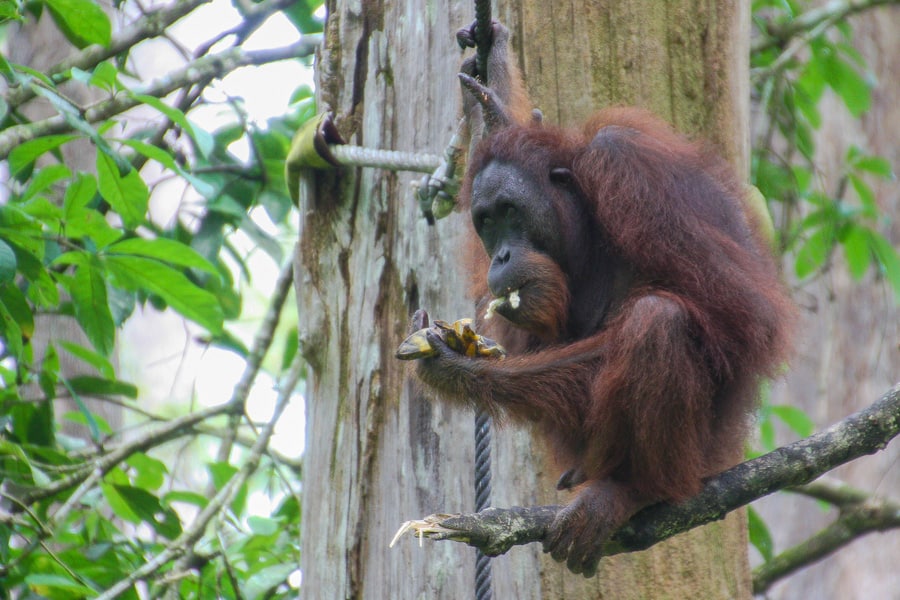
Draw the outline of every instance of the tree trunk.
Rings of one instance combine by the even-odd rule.
[[[474,550],[456,543],[403,540],[390,551],[386,546],[401,522],[436,512],[463,512],[473,510],[474,415],[423,395],[394,355],[412,311],[420,306],[445,321],[472,315],[458,253],[467,215],[455,214],[430,228],[422,218],[408,188],[413,175],[370,169],[348,169],[307,179],[301,205],[301,242],[296,261],[302,350],[310,365],[307,393],[307,445],[304,461],[302,544],[303,588],[307,597],[465,598],[474,596]],[[652,108],[687,133],[707,134],[746,174],[748,2],[647,0],[606,7],[601,1],[527,4],[501,2],[494,14],[511,28],[531,95],[550,123],[575,124],[597,107],[612,103],[640,104]],[[454,129],[459,95],[455,76],[460,57],[452,34],[474,18],[472,2],[345,2],[330,0],[325,47],[317,63],[319,107],[335,110],[341,131],[350,143],[375,148],[440,153]],[[750,596],[742,514],[639,553],[603,561],[601,575],[588,581],[543,558],[537,545],[516,549],[492,562],[495,598],[678,597],[737,598]],[[527,432],[507,427],[494,433],[494,506],[566,502],[554,493],[556,473]]]

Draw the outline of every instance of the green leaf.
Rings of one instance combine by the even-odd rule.
[[[175,512],[169,507],[163,506],[155,495],[142,488],[130,486],[115,486],[119,494],[135,513],[145,522],[151,525],[156,532],[168,539],[176,539],[182,532],[180,520]]]
[[[0,239],[0,284],[4,284],[13,281],[16,273],[17,265],[17,261],[14,250],[2,239]]]
[[[78,393],[90,396],[123,396],[132,399],[136,399],[138,395],[138,389],[135,385],[123,381],[83,375],[70,378],[69,383],[72,389]]]
[[[765,561],[771,560],[774,555],[774,544],[768,528],[766,524],[755,509],[751,506],[747,510],[748,518],[748,525],[750,542],[760,553]]]
[[[92,44],[97,44],[108,47],[111,39],[111,25],[108,17],[98,4],[90,0],[45,0],[45,3],[57,25],[69,41],[80,49]]]
[[[219,462],[208,465],[208,469],[212,478],[213,485],[216,490],[220,491],[238,471],[237,467],[227,463]]]
[[[870,264],[872,256],[869,246],[869,238],[864,229],[854,225],[851,225],[841,241],[851,276],[858,281],[863,277]]]
[[[60,381],[67,390],[76,404],[89,430],[92,442],[100,443],[100,426],[92,413],[87,407],[77,390],[71,385],[68,379],[61,377]]]
[[[874,174],[883,179],[890,180],[894,178],[893,170],[889,161],[881,156],[863,156],[849,163],[858,170],[865,171]]]
[[[46,399],[52,399],[56,397],[56,388],[58,383],[60,366],[58,354],[54,345],[52,343],[47,345],[47,350],[40,365],[39,380],[39,384],[44,394]]]
[[[797,144],[798,150],[808,159],[812,161],[815,154],[815,141],[811,127],[806,122],[798,121],[795,124],[794,138]]]
[[[793,179],[791,173],[781,165],[773,162],[764,157],[760,157],[756,162],[756,167],[754,171],[755,176],[754,183],[765,197],[779,201],[785,201],[793,189]]]
[[[823,73],[822,66],[816,54],[814,55],[803,69],[796,82],[795,85],[799,95],[803,96],[806,103],[812,106],[817,106],[825,90],[827,84]]]
[[[243,217],[239,226],[240,230],[247,235],[256,246],[270,256],[276,264],[281,264],[284,260],[282,247],[277,240],[270,235],[257,224],[248,214],[244,213]]]
[[[49,88],[54,88],[56,83],[46,74],[38,70],[22,64],[15,64],[14,77],[14,81],[23,85],[30,83],[30,78],[19,76],[16,72],[24,73],[33,78],[37,79]],[[0,56],[0,60],[2,60],[2,56]]]
[[[305,34],[318,33],[323,31],[323,21],[315,15],[315,11],[322,4],[318,2],[314,3],[299,1],[301,2],[294,2],[284,9],[284,13],[299,32]]]
[[[856,162],[854,165],[857,169],[872,173],[886,180],[892,180],[896,178],[890,162],[885,158],[878,156],[868,156]]]
[[[45,588],[66,590],[66,597],[93,597],[97,595],[99,591],[86,586],[64,575],[47,573],[30,573],[25,578],[25,582],[32,591],[42,597],[49,593],[53,597],[58,597]]]
[[[104,61],[95,67],[91,75],[89,82],[90,84],[100,88],[112,91],[120,87],[118,79],[118,71],[114,65],[108,61]]]
[[[0,25],[11,20],[21,21],[24,20],[18,9],[18,3],[14,0],[0,0]],[[3,558],[2,554],[0,554],[0,558]]]
[[[165,502],[170,505],[175,502],[180,502],[203,508],[207,506],[209,502],[209,498],[199,493],[187,491],[173,491],[166,494],[164,497]]]
[[[216,191],[214,187],[206,182],[190,173],[175,161],[173,156],[163,149],[136,139],[120,140],[123,145],[130,147],[139,153],[150,159],[154,160],[170,170],[180,175],[200,194],[205,198],[209,200],[214,198]]]
[[[164,238],[149,239],[141,238],[131,238],[114,244],[106,249],[109,254],[135,255],[155,259],[179,266],[198,269],[218,276],[218,270],[191,247],[176,241]]]
[[[5,439],[0,438],[0,455],[6,464],[10,463],[4,459],[13,459],[17,465],[24,465],[31,475],[33,482],[50,483],[45,474],[41,470],[37,469],[33,463],[22,449],[22,445],[10,442]],[[27,475],[23,474],[23,478],[27,480]]]
[[[0,205],[0,235],[15,249],[16,245],[38,258],[43,258],[44,244],[41,238],[43,232],[41,223],[26,214],[19,206],[6,204],[8,205]],[[21,263],[21,257],[17,254],[17,257]]]
[[[872,218],[876,218],[879,212],[874,192],[868,184],[859,177],[851,173],[848,178],[859,199],[864,210],[864,214]]]
[[[110,308],[116,326],[120,326],[132,315],[137,304],[136,292],[122,289],[114,286],[109,290]]]
[[[68,142],[76,139],[80,136],[68,134],[66,135],[54,135],[41,137],[24,142],[15,147],[10,153],[8,158],[9,164],[10,176],[14,176],[33,163],[37,158],[45,153],[55,149]]]
[[[228,331],[224,330],[219,334],[210,336],[206,341],[211,345],[234,352],[236,354],[243,359],[247,358],[249,354],[249,350],[241,339]],[[229,318],[236,318],[235,314],[228,310]]]
[[[87,413],[83,411],[72,411],[64,414],[63,419],[71,423],[82,425],[89,428],[94,428],[105,435],[110,435],[114,432],[109,424],[102,416],[91,413]]]
[[[114,346],[115,336],[115,328],[109,308],[107,293],[106,282],[103,271],[94,261],[84,261],[77,269],[73,278],[69,280],[69,289],[74,306],[76,319],[95,349],[104,356],[109,356]]]
[[[249,576],[242,587],[242,595],[247,598],[263,598],[270,597],[272,591],[282,584],[288,581],[289,576],[296,570],[297,566],[289,563],[277,563],[265,566]]]
[[[24,349],[22,338],[22,331],[17,319],[13,315],[4,302],[0,301],[0,341],[2,341],[6,351],[13,356],[17,358],[22,356]]]
[[[801,437],[808,437],[814,430],[814,424],[805,412],[797,407],[784,405],[773,405],[769,407],[772,414],[776,416],[787,425],[787,426]]]
[[[804,244],[797,253],[795,264],[795,271],[798,278],[801,279],[805,278],[816,271],[824,264],[833,245],[833,238],[831,229],[827,227],[823,227],[810,235]]]
[[[144,94],[132,94],[133,98],[156,109],[163,114],[189,134],[196,144],[201,155],[205,156],[209,156],[212,152],[214,148],[214,141],[212,137],[209,133],[193,124],[186,116],[183,112],[176,108],[170,106],[158,98]]]
[[[157,490],[162,487],[165,482],[165,475],[169,472],[164,463],[143,453],[137,453],[130,456],[126,462],[135,470],[134,485],[140,488],[148,490]]]
[[[22,337],[29,339],[34,335],[34,317],[31,308],[28,304],[25,297],[22,292],[17,286],[9,284],[0,285],[0,300],[5,306],[9,313],[15,320]]]
[[[198,287],[180,272],[156,260],[135,256],[112,255],[106,257],[106,265],[120,286],[133,290],[142,289],[158,296],[179,313],[185,317],[198,323],[213,332],[221,332],[223,321],[222,310],[215,296]]]
[[[69,353],[84,362],[94,367],[100,375],[107,379],[113,379],[115,376],[115,371],[111,362],[105,357],[100,354],[73,342],[60,339],[55,342]]]
[[[73,129],[86,135],[99,151],[113,158],[118,166],[121,173],[126,173],[131,165],[113,149],[102,135],[84,117],[80,109],[65,97],[56,92],[54,88],[32,86],[34,93],[47,99],[59,112],[64,119]]]
[[[869,85],[853,66],[835,55],[832,55],[830,60],[826,61],[825,77],[829,84],[842,99],[853,117],[858,118],[865,112],[869,110],[871,103],[871,90]]]
[[[759,430],[760,438],[760,443],[763,449],[767,452],[769,452],[775,449],[775,431],[774,426],[770,418],[766,417],[760,424]]]
[[[68,219],[70,210],[84,208],[94,197],[97,191],[97,182],[93,175],[82,173],[77,173],[72,183],[67,187],[63,203],[64,217]]]
[[[115,161],[106,154],[98,152],[96,162],[100,192],[103,197],[122,218],[126,228],[132,229],[143,223],[148,208],[149,190],[137,171],[133,168],[123,176],[117,167]]]
[[[110,507],[117,516],[124,520],[138,525],[142,520],[137,510],[131,506],[131,503],[118,491],[125,486],[106,483],[101,483],[101,489]]]
[[[215,489],[220,490],[225,486],[238,471],[238,469],[232,465],[227,463],[218,462],[208,465]],[[245,482],[240,488],[235,495],[231,507],[232,511],[236,514],[242,514],[247,495],[247,486]]]
[[[97,247],[105,247],[119,239],[125,234],[123,230],[112,226],[100,212],[89,208],[77,208],[69,211],[64,226],[64,232],[70,239],[79,239],[88,238],[92,239]]]
[[[30,251],[20,245],[10,242],[9,244],[16,256],[18,270],[29,283],[27,293],[30,300],[37,305],[43,307],[55,306],[59,304],[59,291],[56,284],[50,276],[41,259]],[[0,231],[0,237],[4,233]],[[40,246],[39,251],[44,250]]]
[[[282,371],[287,371],[292,363],[299,349],[299,332],[298,327],[294,326],[286,333],[284,347],[282,354],[281,367]]]
[[[874,252],[880,263],[884,274],[889,283],[894,290],[897,300],[900,301],[900,257],[889,241],[875,231],[867,230],[870,246]]]
[[[282,528],[283,524],[277,519],[255,516],[250,516],[247,520],[247,525],[255,535],[270,536],[278,532]]]
[[[43,192],[58,182],[71,176],[71,172],[67,166],[62,164],[53,164],[40,169],[30,180],[24,192],[21,197],[22,202],[28,200]]]

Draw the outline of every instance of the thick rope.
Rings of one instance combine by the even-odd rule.
[[[475,485],[476,493],[475,510],[480,511],[490,506],[491,500],[491,438],[490,417],[482,409],[476,412],[475,447]],[[488,85],[487,66],[491,43],[492,20],[490,0],[475,0],[476,24],[475,29],[476,53],[476,68],[483,84]],[[492,600],[492,591],[491,559],[482,553],[480,549],[476,550],[475,600]]]
[[[432,173],[441,163],[441,157],[436,155],[388,150],[380,150],[342,144],[329,144],[329,150],[340,165],[381,168],[396,171],[410,171],[426,173]]]
[[[474,35],[476,46],[476,67],[481,80],[486,86],[488,80],[487,63],[492,41],[491,34],[492,17],[491,16],[491,4],[490,0],[475,0],[476,25]]]
[[[478,513],[490,506],[491,492],[491,418],[484,410],[478,410],[475,417],[475,452],[476,456],[475,467],[475,509]],[[491,558],[483,554],[480,549],[476,549],[475,600],[490,600],[492,596]]]

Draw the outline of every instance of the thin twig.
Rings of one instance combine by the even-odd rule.
[[[203,4],[208,3],[212,0],[182,0],[155,11],[142,15],[137,22],[113,37],[109,46],[91,45],[48,69],[46,73],[57,83],[68,80],[71,68],[89,70],[106,60],[129,50],[140,42],[160,36],[174,23]],[[32,89],[24,87],[10,89],[7,101],[12,109],[35,97]]]
[[[246,461],[242,467],[199,513],[192,524],[175,540],[162,551],[128,576],[97,597],[100,600],[109,600],[117,597],[126,591],[136,582],[150,576],[172,560],[176,560],[185,555],[203,535],[207,526],[216,516],[234,497],[250,476],[255,472],[273,434],[275,425],[283,412],[303,372],[304,362],[299,353],[291,366],[285,382],[278,395],[273,415],[261,432]],[[179,560],[172,569],[176,572],[186,567]]]
[[[244,371],[233,391],[231,402],[244,406],[249,395],[251,387],[257,376],[263,360],[271,347],[277,327],[280,321],[283,308],[293,283],[293,261],[288,260],[279,274],[270,304],[254,340],[252,348],[246,359]],[[227,462],[237,435],[237,429],[242,413],[233,413],[230,419],[225,436],[217,454],[217,462]]]
[[[52,533],[61,523],[65,521],[78,502],[111,470],[133,454],[144,451],[167,442],[190,430],[197,424],[209,418],[234,411],[236,407],[229,402],[175,419],[117,448],[102,456],[70,475],[39,488],[31,488],[18,496],[17,505],[28,506],[40,500],[51,497],[78,486],[65,502],[44,525],[44,529],[22,550],[16,560],[7,565],[0,565],[0,578],[10,572],[39,546],[43,539]]]
[[[751,69],[751,80],[757,81],[769,78],[785,69],[799,51],[805,48],[810,42],[836,23],[840,17],[832,15],[828,18],[816,24],[816,26],[808,30],[804,30],[802,35],[793,39],[789,47],[782,52],[771,64],[761,68]]]

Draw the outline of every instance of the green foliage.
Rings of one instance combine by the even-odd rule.
[[[835,95],[854,119],[869,110],[874,79],[863,58],[852,45],[852,31],[848,22],[841,22],[832,27],[826,22],[810,27],[805,45],[795,36],[779,37],[804,13],[806,3],[775,0],[757,0],[754,4],[754,19],[762,49],[752,55],[754,93],[762,110],[763,125],[753,151],[753,182],[773,206],[773,210],[778,217],[780,247],[792,262],[797,279],[805,282],[836,267],[845,268],[857,282],[871,271],[886,281],[900,301],[900,255],[881,232],[888,228],[890,217],[879,205],[873,184],[880,180],[894,181],[893,167],[884,159],[854,146],[848,146],[839,176],[832,182],[816,170],[814,132],[823,125],[822,103],[829,92]]]
[[[6,21],[32,22],[46,12],[74,51],[92,46],[80,68],[42,70],[0,57],[0,74],[9,85],[0,102],[0,168],[10,176],[0,189],[0,493],[0,597],[82,598],[110,589],[163,552],[180,551],[143,578],[156,596],[169,589],[183,598],[249,598],[295,596],[287,580],[297,567],[300,512],[295,468],[265,449],[248,464],[257,430],[238,417],[245,397],[210,399],[219,406],[180,426],[187,407],[178,408],[174,419],[141,401],[141,391],[120,373],[116,364],[118,329],[141,310],[171,310],[190,322],[191,335],[249,358],[249,351],[235,330],[252,272],[233,239],[245,235],[279,267],[287,258],[280,238],[264,230],[253,216],[259,208],[287,236],[294,216],[281,173],[292,131],[315,112],[309,87],[299,86],[285,115],[260,124],[249,119],[238,98],[221,105],[231,111],[217,130],[204,129],[193,110],[212,101],[203,95],[210,82],[182,85],[183,96],[156,97],[136,83],[129,56],[137,42],[107,59],[101,50],[114,40],[109,4],[90,0],[43,0],[27,2],[0,1],[0,30]],[[172,464],[173,442],[187,442],[209,489],[200,494]],[[320,1],[294,3],[285,14],[302,34],[321,32]],[[171,197],[173,180],[180,183],[181,204],[175,216],[163,222],[152,217],[153,207],[163,193]],[[273,378],[291,369],[297,354],[296,329],[273,365]],[[73,86],[92,91],[108,109],[104,118],[74,99]],[[129,425],[110,424],[96,412],[97,400],[123,408]],[[82,343],[60,337],[47,323],[75,323],[84,335]],[[28,119],[30,105],[39,100],[56,112],[50,120]],[[229,460],[210,460],[218,444],[230,449],[229,431],[239,436]],[[242,37],[261,25],[274,7],[242,24]],[[274,507],[262,513],[249,500],[262,493]],[[123,112],[135,103],[142,112],[139,119]],[[241,143],[250,149],[245,160],[233,151]],[[204,507],[224,505],[201,522]],[[126,586],[123,597],[138,598],[134,587]],[[190,560],[182,565],[174,559],[186,552]],[[79,435],[62,434],[62,423]]]
[[[759,551],[764,560],[770,560],[773,556],[774,544],[769,530],[764,521],[753,507],[748,507],[748,531],[750,543]]]
[[[809,19],[809,3],[796,0],[753,0],[756,50],[751,56],[753,95],[759,106],[761,123],[753,148],[753,181],[768,201],[776,218],[779,247],[801,284],[836,269],[845,269],[856,282],[873,273],[884,280],[900,301],[900,256],[882,232],[888,229],[891,217],[879,204],[876,192],[878,182],[895,180],[894,170],[886,159],[871,154],[865,149],[849,145],[836,178],[832,173],[821,173],[816,163],[815,133],[827,117],[824,103],[829,96],[838,100],[853,118],[858,118],[870,108],[875,79],[853,44],[852,28],[848,22]],[[813,432],[813,421],[799,408],[764,403],[759,416],[759,448],[752,456],[771,451],[778,447],[778,433],[804,438]],[[766,561],[774,556],[773,540],[765,523],[752,508],[749,512],[750,541]]]

